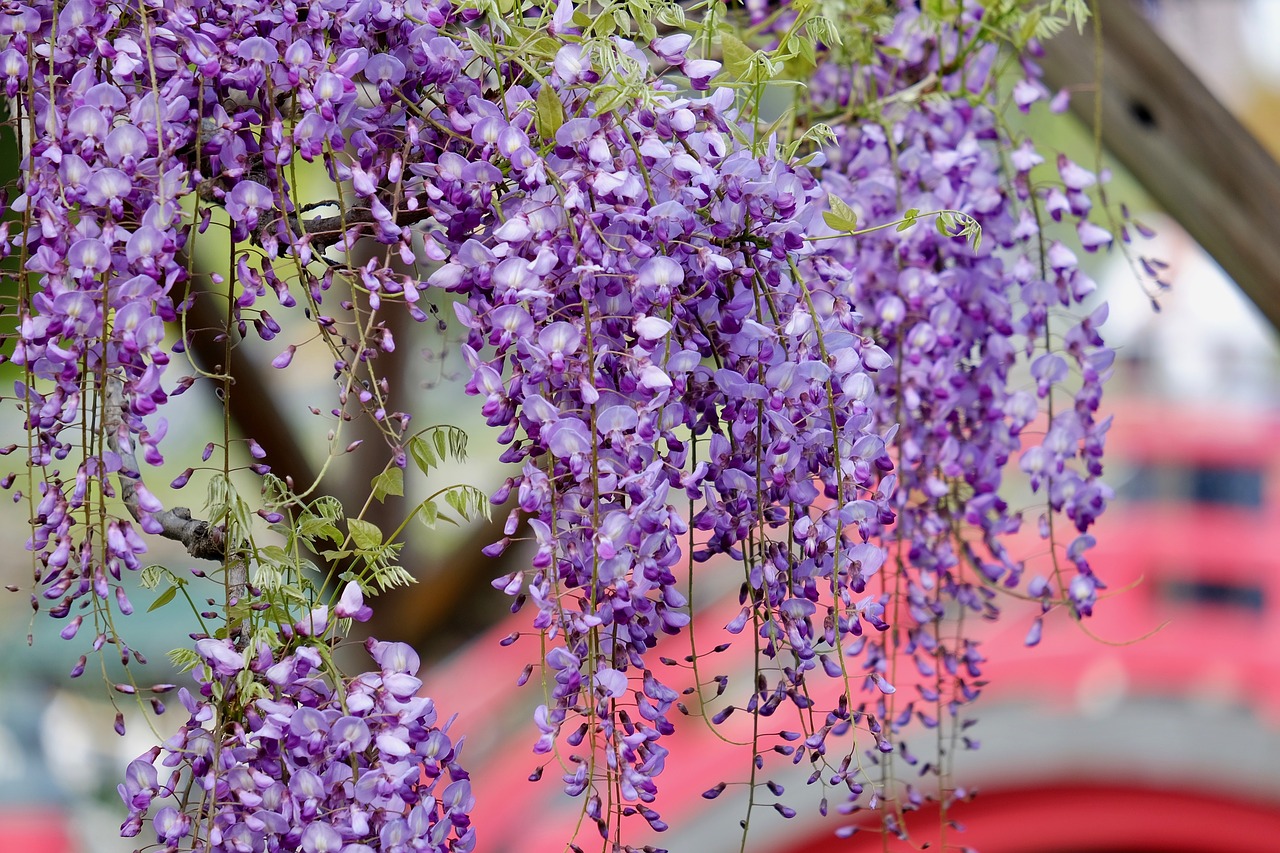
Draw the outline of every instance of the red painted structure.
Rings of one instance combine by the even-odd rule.
[[[20,810],[12,809],[0,810],[0,851],[16,853],[72,853],[78,849],[68,823],[67,816],[58,809],[46,807],[33,807]]]

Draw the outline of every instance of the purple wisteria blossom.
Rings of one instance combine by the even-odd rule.
[[[1047,610],[1062,603],[1079,616],[1088,616],[1101,583],[1072,539],[1046,520],[1061,514],[1080,535],[1090,528],[1111,497],[1099,464],[1109,420],[1097,416],[1100,392],[1114,356],[1097,333],[1106,306],[1084,319],[1070,315],[1095,288],[1072,251],[1040,230],[1047,218],[1074,221],[1083,248],[1090,252],[1111,244],[1112,234],[1089,219],[1091,201],[1085,192],[1098,178],[1061,154],[1056,159],[1060,183],[1033,183],[1030,172],[1049,158],[1028,140],[1009,140],[984,92],[992,91],[994,46],[987,46],[938,83],[935,95],[888,121],[870,120],[839,127],[822,178],[825,188],[857,213],[860,228],[893,222],[906,210],[954,209],[972,216],[983,228],[980,248],[933,228],[887,229],[823,242],[830,258],[852,270],[848,293],[869,315],[869,333],[895,365],[877,375],[877,395],[869,400],[876,425],[899,425],[891,447],[898,487],[890,499],[898,520],[888,535],[896,591],[880,596],[886,609],[894,597],[905,606],[902,640],[889,634],[868,644],[866,667],[878,684],[884,662],[902,658],[918,672],[923,701],[878,699],[864,707],[894,732],[917,717],[938,726],[939,715],[920,706],[943,708],[958,726],[959,709],[980,692],[982,658],[971,640],[947,641],[938,627],[956,605],[986,619],[997,616],[999,590],[1020,588],[1027,564],[1013,549],[1024,515],[1005,501],[1006,472],[1015,465],[1045,502],[1037,525],[1065,579],[1057,589],[1041,582],[1026,589]],[[968,38],[983,14],[976,6],[962,14],[956,29],[924,27],[916,10],[902,11],[882,45],[901,59],[869,68],[822,67],[810,88],[816,109],[855,113],[864,100],[889,97],[939,69],[943,41]],[[1029,66],[1029,76],[1014,86],[1013,100],[1023,111],[1049,94]],[[1000,148],[1011,149],[1010,170],[1001,163]]]
[[[168,376],[197,290],[187,255],[211,227],[231,237],[223,287],[227,340],[293,334],[269,310],[299,313],[310,337],[275,342],[271,367],[297,371],[311,339],[332,355],[335,422],[366,413],[401,468],[410,457],[409,415],[396,411],[378,359],[398,350],[396,311],[424,322],[447,301],[461,331],[467,386],[514,472],[492,500],[516,499],[494,557],[526,530],[533,557],[494,582],[542,638],[536,660],[546,697],[534,714],[534,761],[563,760],[563,784],[608,843],[623,817],[666,828],[653,804],[679,714],[704,713],[713,727],[754,714],[753,767],[768,753],[815,767],[813,781],[846,792],[849,811],[865,804],[863,768],[907,751],[899,736],[907,724],[952,725],[980,689],[982,656],[973,640],[940,627],[958,612],[994,618],[1000,588],[1087,617],[1104,586],[1089,564],[1090,528],[1112,495],[1101,479],[1107,421],[1097,411],[1113,356],[1098,332],[1106,309],[1079,309],[1094,288],[1072,248],[1046,231],[1051,221],[1083,252],[1106,251],[1117,237],[1095,222],[1094,196],[1105,176],[1008,134],[994,109],[1002,83],[979,3],[927,25],[914,3],[892,4],[892,28],[867,38],[875,63],[821,63],[797,105],[805,126],[835,120],[834,142],[823,150],[789,148],[792,140],[762,132],[732,84],[738,62],[708,58],[691,34],[592,36],[571,0],[518,6],[512,22],[449,0],[256,4],[177,0],[137,9],[70,0],[59,5],[14,2],[0,14],[0,79],[31,127],[0,248],[26,265],[12,360],[23,372],[15,394],[26,416],[36,604],[65,622],[62,636],[130,652],[99,614],[132,611],[121,577],[143,565],[144,533],[166,533],[166,510],[137,469],[162,463],[163,405],[192,382]],[[402,644],[369,642],[378,669],[346,680],[334,674],[329,651],[349,622],[372,615],[354,579],[325,604],[309,596],[279,606],[231,574],[268,549],[236,540],[224,546],[226,629],[194,640],[198,691],[179,694],[191,718],[178,734],[125,771],[126,835],[153,835],[162,849],[331,853],[474,850],[470,787],[455,740],[421,691],[416,652]],[[691,623],[690,578],[729,563],[740,607],[726,629],[754,658],[753,676],[724,708],[700,710],[730,686],[718,672],[683,703],[654,647]],[[1020,472],[1044,505],[1038,528],[1049,542],[1055,582],[1021,583],[1028,566],[1010,547],[1024,520],[1005,498],[1006,471]],[[949,211],[982,226],[981,246],[942,226],[852,232],[919,218],[919,211]],[[805,13],[752,0],[745,13],[767,40]],[[1008,94],[1026,112],[1051,96],[1028,61]],[[836,742],[856,729],[871,735],[866,762]],[[332,183],[324,200],[297,178],[302,166]],[[241,535],[229,512],[208,526],[219,541]],[[896,683],[902,662],[919,672],[919,698]],[[239,621],[243,595],[276,621]],[[118,388],[122,412],[103,419],[104,401]],[[261,447],[248,440],[253,472],[265,474]],[[121,492],[130,515],[105,507]]]
[[[191,718],[173,737],[130,764],[119,792],[130,813],[121,834],[145,839],[166,851],[190,850],[193,843],[210,853],[237,853],[257,849],[317,853],[411,850],[427,853],[464,853],[475,849],[475,833],[468,814],[474,803],[469,778],[457,761],[464,741],[450,734],[452,720],[440,722],[433,700],[418,695],[417,655],[404,644],[370,641],[366,644],[379,668],[348,679],[332,679],[311,647],[269,649],[265,645],[242,657],[225,641],[207,639],[196,643],[204,662],[196,668],[197,691],[179,690],[179,697]],[[187,784],[199,807],[200,821],[195,824],[183,804]],[[244,707],[241,718],[221,718],[229,706]]]

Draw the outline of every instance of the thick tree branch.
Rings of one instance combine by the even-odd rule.
[[[322,249],[332,246],[342,241],[346,232],[358,226],[376,224],[377,220],[369,208],[354,208],[346,211],[345,215],[337,215],[304,219],[299,216],[294,218],[294,227],[300,232],[311,237],[311,244]],[[398,210],[394,218],[395,224],[401,226],[417,224],[432,217],[428,208],[423,207],[416,210]]]
[[[296,233],[309,237],[312,246],[322,251],[344,241],[347,233],[362,226],[377,225],[378,219],[370,207],[350,207],[343,212],[329,216],[320,216],[304,219],[302,214],[292,214],[288,216],[292,230]],[[428,207],[421,207],[413,210],[402,208],[394,212],[394,223],[399,226],[413,225],[430,219],[433,215]],[[219,193],[211,183],[204,183],[197,187],[197,195],[201,200],[218,205],[224,204],[224,193]],[[262,236],[270,230],[281,217],[262,219],[257,229],[258,243],[262,242]],[[337,206],[337,202],[324,202],[307,207]],[[251,173],[251,177],[260,177]]]

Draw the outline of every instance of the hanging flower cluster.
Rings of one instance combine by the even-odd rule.
[[[26,271],[16,349],[39,494],[31,497],[38,585],[59,619],[91,606],[99,649],[108,639],[110,600],[129,613],[120,571],[140,567],[144,531],[186,540],[190,518],[167,511],[146,488],[131,448],[158,465],[163,387],[165,323],[182,317],[175,294],[196,285],[181,256],[210,227],[228,228],[228,331],[274,340],[283,330],[264,306],[269,288],[280,310],[300,309],[333,359],[338,421],[366,411],[402,468],[411,452],[407,415],[393,411],[377,357],[396,348],[388,310],[425,320],[434,300],[454,299],[473,393],[517,472],[492,500],[518,499],[495,557],[527,526],[537,545],[533,561],[494,582],[521,606],[532,601],[549,701],[537,709],[535,754],[564,751],[564,785],[608,840],[627,815],[666,827],[653,806],[679,696],[653,660],[659,638],[689,625],[688,578],[710,560],[740,565],[740,611],[728,626],[760,664],[711,725],[738,709],[763,719],[785,709],[795,722],[754,735],[752,783],[768,746],[862,803],[854,744],[829,761],[828,739],[860,729],[872,734],[872,756],[907,750],[893,739],[913,718],[935,727],[976,694],[981,657],[971,639],[942,630],[951,606],[993,617],[995,588],[1020,588],[1025,568],[1008,548],[1022,517],[1006,503],[1005,469],[1015,462],[1048,501],[1039,531],[1076,569],[1027,583],[1024,594],[1087,617],[1101,585],[1086,562],[1090,528],[1110,495],[1099,479],[1106,422],[1095,417],[1111,357],[1097,333],[1105,308],[1056,331],[1050,318],[1093,290],[1071,250],[1048,234],[1047,219],[1072,221],[1086,251],[1112,239],[1090,219],[1092,174],[1062,158],[1056,183],[1032,183],[1043,156],[1029,142],[1011,147],[995,106],[994,48],[981,46],[982,7],[927,25],[910,2],[870,44],[880,61],[852,68],[820,64],[796,121],[836,123],[832,145],[801,162],[793,140],[758,129],[757,103],[711,85],[724,71],[683,32],[658,38],[652,18],[679,11],[645,2],[644,15],[593,21],[567,1],[502,8],[437,0],[286,2],[259,7],[205,0],[115,6],[75,0],[9,6],[0,17],[0,70],[29,133],[13,210],[22,223],[0,241]],[[204,793],[200,808],[160,807],[151,824],[166,850],[207,843],[212,850],[472,850],[469,786],[429,700],[417,698],[416,658],[402,645],[371,645],[381,671],[341,680],[327,661],[327,610],[279,636],[197,641],[202,702],[183,693],[192,720],[172,742],[132,767],[123,791],[135,834],[155,800],[177,795],[183,777]],[[834,35],[829,19],[750,3],[749,18],[783,50],[808,25]],[[230,509],[212,524],[231,599],[245,592],[230,572],[245,551]],[[915,660],[923,704],[894,705],[899,658]],[[911,210],[946,211],[941,228],[887,229]],[[1031,66],[1012,96],[1023,108],[1046,95]],[[115,476],[133,521],[99,511]],[[332,198],[304,191],[306,163],[323,168]],[[983,246],[948,228],[959,218],[982,226]],[[289,369],[302,340],[288,342],[272,365]],[[176,775],[161,786],[153,762],[162,756]],[[1060,548],[1063,515],[1080,535]],[[368,614],[345,597],[341,618]],[[897,796],[883,778],[874,800]]]
[[[1022,521],[1000,496],[1006,463],[1017,458],[1033,489],[1049,492],[1048,510],[1066,516],[1083,535],[1104,508],[1111,493],[1100,481],[1100,459],[1108,422],[1095,419],[1101,388],[1114,356],[1097,335],[1106,307],[1054,331],[1055,307],[1074,309],[1096,288],[1071,250],[1048,233],[1048,221],[1071,217],[1086,251],[1109,243],[1112,236],[1089,219],[1092,203],[1085,191],[1097,178],[1063,156],[1057,157],[1061,184],[1033,187],[1030,170],[1044,161],[1030,140],[1022,141],[1002,164],[999,145],[1005,140],[993,111],[979,96],[991,88],[989,58],[980,53],[940,81],[943,94],[909,110],[889,111],[889,121],[840,127],[823,182],[870,226],[895,221],[903,209],[961,209],[981,224],[984,245],[978,250],[940,229],[883,230],[842,241],[831,249],[855,270],[857,295],[868,307],[877,336],[894,359],[896,369],[886,373],[877,419],[903,426],[898,435],[901,521],[894,535],[909,544],[909,563],[945,579],[963,562],[978,568],[986,581],[1017,587],[1023,570],[1001,543]],[[939,74],[947,40],[922,30],[908,11],[884,45],[903,54],[893,76],[824,70],[812,90],[828,106],[843,110],[858,98],[893,97],[919,79]],[[1078,613],[1088,613],[1094,582],[1069,584],[1070,602]],[[1053,410],[1055,389],[1061,396],[1073,363],[1079,379],[1068,408]],[[1048,408],[1048,435],[1024,448],[1023,434]],[[956,534],[957,523],[982,535],[982,547],[972,549]],[[945,35],[964,44],[973,34],[963,29]],[[971,11],[962,24],[977,28],[980,15]],[[1085,561],[1077,562],[1081,577],[1092,576]],[[1046,539],[1050,525],[1047,516],[1039,524]]]
[[[574,118],[561,124],[544,160],[511,167],[520,179],[484,232],[469,226],[461,211],[485,189],[453,176],[483,173],[483,163],[440,164],[424,170],[442,191],[442,220],[467,224],[447,237],[463,246],[427,283],[467,294],[457,313],[471,333],[466,352],[489,424],[503,427],[504,459],[524,467],[494,500],[516,489],[519,506],[507,526],[514,533],[518,512],[528,516],[539,546],[531,569],[500,578],[495,586],[532,598],[539,610],[533,624],[559,640],[546,659],[555,703],[539,710],[537,752],[549,752],[563,723],[578,720],[600,742],[628,800],[652,801],[667,752],[659,740],[672,729],[666,714],[676,694],[655,676],[647,654],[662,632],[675,633],[689,622],[680,564],[689,558],[681,540],[691,524],[699,541],[694,560],[729,553],[750,562],[740,631],[754,612],[770,658],[792,653],[811,663],[823,635],[812,624],[819,599],[840,619],[826,630],[828,643],[859,630],[860,591],[883,557],[866,539],[891,516],[877,488],[890,463],[868,408],[874,372],[890,364],[884,350],[859,335],[860,319],[847,298],[848,270],[810,263],[806,229],[826,201],[812,174],[789,166],[772,152],[759,157],[736,140],[730,92],[692,99],[655,80],[649,99],[606,116]],[[550,84],[571,113],[590,113],[573,84],[593,71],[574,45],[561,48]],[[509,122],[495,109],[483,120],[485,139],[524,141],[533,117],[527,111]],[[590,754],[573,753],[565,787],[573,794],[594,788]],[[806,702],[793,675],[761,700],[764,714],[784,701]],[[670,37],[653,48],[667,63],[681,64],[688,38]],[[765,529],[780,531],[774,544],[760,539]],[[629,53],[638,69],[649,65],[642,54]],[[696,508],[686,521],[677,500]],[[656,827],[657,811],[640,810]],[[793,561],[791,544],[806,553]]]
[[[1063,332],[1051,330],[1054,306],[1076,309],[1096,287],[1069,248],[1049,233],[1051,222],[1068,217],[1087,252],[1111,243],[1111,234],[1090,220],[1092,202],[1086,191],[1097,177],[1061,155],[1056,158],[1060,182],[1033,187],[1031,171],[1045,161],[1030,140],[1024,140],[1001,162],[1002,133],[992,107],[974,99],[993,85],[989,75],[974,74],[972,64],[987,68],[991,61],[980,54],[941,82],[945,94],[879,123],[841,126],[823,182],[870,226],[896,220],[903,209],[957,209],[972,215],[981,226],[985,246],[978,250],[937,229],[883,230],[845,241],[836,251],[855,269],[858,296],[874,311],[872,323],[897,363],[879,418],[903,425],[902,483],[934,500],[949,491],[946,479],[964,478],[963,520],[979,529],[1001,566],[984,566],[991,580],[1017,583],[1020,572],[996,543],[1017,523],[998,496],[1005,463],[1021,449],[1020,435],[1075,368],[1080,378],[1071,409],[1052,416],[1049,438],[1020,454],[1033,491],[1052,479],[1050,506],[1085,532],[1104,508],[1109,493],[1098,479],[1105,423],[1095,421],[1101,385],[1113,358],[1096,333],[1106,314],[1105,305]],[[917,80],[939,72],[944,39],[914,26],[916,14],[903,13],[886,45],[904,53],[895,76],[859,79],[832,67],[819,75],[812,90],[825,106],[846,109],[855,98],[893,97]],[[1024,358],[1035,387],[1019,389],[1020,377],[1009,375]],[[914,521],[898,528],[908,536],[930,524]],[[926,501],[920,505],[935,514],[946,507]],[[966,26],[977,27],[981,16],[970,12]],[[965,42],[973,33],[963,29],[952,37]],[[1088,605],[1082,598],[1073,603],[1082,612]]]
[[[165,323],[177,319],[172,292],[187,277],[178,256],[187,242],[180,201],[192,190],[190,162],[175,153],[191,141],[188,109],[197,89],[156,91],[147,84],[140,58],[146,42],[137,25],[119,30],[112,62],[104,62],[99,37],[117,25],[119,13],[82,0],[57,5],[10,5],[0,17],[0,66],[6,71],[10,98],[22,87],[17,124],[32,134],[22,160],[20,189],[7,208],[22,219],[4,223],[3,254],[15,254],[38,285],[23,287],[19,330],[10,360],[27,371],[16,392],[27,417],[30,465],[44,472],[31,499],[34,527],[29,546],[37,558],[36,580],[55,617],[64,618],[87,597],[115,601],[124,614],[133,609],[119,583],[122,569],[137,569],[145,544],[130,520],[112,520],[102,532],[85,528],[85,512],[96,508],[97,483],[120,470],[119,457],[105,453],[105,440],[93,435],[90,447],[81,447],[83,431],[100,418],[100,390],[109,374],[124,384],[125,416],[148,464],[159,464],[164,419],[149,428],[140,419],[157,411],[168,399],[161,382],[170,355],[163,346]],[[137,499],[148,516],[162,507],[141,483]],[[155,534],[160,527],[144,516],[142,530]],[[72,636],[81,623],[76,618],[63,633]]]
[[[1022,589],[1048,609],[1064,602],[1078,616],[1089,616],[1100,584],[1084,554],[1094,541],[1087,533],[1112,495],[1099,476],[1108,419],[1097,418],[1101,389],[1115,357],[1097,334],[1107,307],[1063,321],[1096,289],[1071,250],[1053,235],[1052,221],[1071,221],[1085,251],[1109,245],[1112,235],[1089,219],[1096,176],[1059,154],[1057,182],[1031,174],[1045,159],[1030,140],[1012,141],[995,111],[995,46],[973,47],[985,13],[976,5],[941,30],[924,27],[915,9],[904,10],[876,45],[887,61],[851,68],[832,64],[820,68],[810,89],[814,109],[822,114],[857,112],[875,101],[889,105],[881,114],[837,127],[822,181],[869,232],[826,242],[832,256],[853,271],[853,296],[894,366],[882,372],[873,404],[876,424],[899,426],[893,449],[899,485],[892,502],[899,521],[886,537],[894,571],[886,573],[882,602],[901,601],[908,617],[901,636],[883,635],[873,643],[872,658],[904,658],[918,673],[922,703],[881,699],[874,708],[895,732],[918,715],[928,725],[938,725],[932,707],[948,707],[951,716],[979,694],[982,658],[972,641],[946,628],[956,606],[986,619],[998,615],[997,589]],[[1023,525],[1023,509],[1010,507],[1005,474],[1012,461],[1027,475],[1031,491],[1047,495],[1036,530],[1051,546],[1052,573],[1023,586],[1025,563],[1009,547]],[[976,247],[947,227],[893,229],[906,210],[959,210],[981,226],[982,242]],[[1048,94],[1029,60],[1012,97],[1023,110]],[[1069,559],[1073,577],[1057,566]]]
[[[463,740],[449,737],[451,720],[439,726],[433,700],[420,696],[419,656],[407,644],[369,641],[365,644],[379,670],[335,682],[323,640],[331,631],[329,608],[313,609],[289,634],[293,640],[274,650],[264,643],[241,652],[230,640],[207,638],[196,641],[198,699],[184,687],[178,694],[191,719],[171,738],[130,764],[119,790],[130,814],[121,831],[127,838],[153,832],[161,850],[203,849],[213,853],[300,851],[307,853],[365,853],[408,850],[439,853],[475,850],[475,834],[467,814],[474,803],[467,774],[456,761]],[[369,616],[353,583],[331,615],[342,618]],[[237,719],[226,721],[227,709],[238,709]]]

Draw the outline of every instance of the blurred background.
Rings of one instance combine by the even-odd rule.
[[[1109,192],[1159,233],[1141,253],[1168,263],[1158,314],[1128,261],[1116,254],[1088,258],[1112,312],[1103,333],[1120,357],[1104,406],[1116,418],[1108,443],[1108,478],[1118,497],[1099,525],[1093,565],[1111,587],[1087,633],[1066,619],[1050,620],[1038,648],[1023,647],[1034,613],[1008,604],[1005,619],[984,637],[988,682],[972,733],[983,745],[957,762],[955,780],[981,793],[950,816],[967,829],[945,843],[995,853],[1200,853],[1280,850],[1280,348],[1275,330],[1216,264],[1119,166]],[[540,785],[524,781],[534,766],[529,709],[537,700],[511,686],[531,653],[497,643],[516,626],[501,623],[507,603],[487,582],[498,573],[479,556],[479,546],[499,538],[505,510],[491,524],[420,533],[406,559],[422,583],[381,600],[372,634],[414,642],[432,664],[425,684],[469,736],[464,762],[476,778],[482,852],[561,850],[578,805],[563,800],[554,772]],[[144,717],[124,705],[128,735],[111,732],[116,710],[103,700],[103,674],[66,679],[78,653],[29,608],[30,565],[19,556],[0,571],[24,591],[0,598],[0,853],[116,853],[136,846],[116,837],[124,811],[114,790],[126,763],[157,742]],[[1273,155],[1280,156],[1280,0],[1149,0],[1138,4],[1163,39]],[[419,348],[401,347],[389,369],[419,394],[421,422],[450,422],[473,431],[477,449],[469,464],[438,472],[435,486],[464,481],[492,490],[505,475],[481,448],[489,436],[457,379],[456,344],[438,332]],[[727,796],[711,803],[695,795],[713,783],[724,756],[696,732],[681,736],[694,757],[668,770],[665,816],[674,829],[658,840],[675,853],[737,851],[742,802]],[[276,353],[247,341],[235,370],[257,386],[234,415],[262,441],[274,466],[302,481],[324,462],[326,447],[294,444],[309,422],[299,391],[259,369]],[[795,802],[802,816],[790,822],[753,815],[752,850],[786,853],[881,849],[881,842],[837,841],[832,827]],[[164,680],[165,653],[190,627],[175,606],[125,632]],[[193,424],[219,415],[213,396],[191,393],[175,405],[165,446],[176,460],[185,452],[184,437],[203,442]],[[1078,123],[1054,142],[1082,163],[1091,163],[1091,134]],[[22,555],[26,530],[19,512],[8,512],[0,529],[0,546]],[[367,466],[350,459],[346,493],[366,490]],[[154,562],[183,566],[190,558],[158,542]],[[916,840],[938,842],[937,817],[924,814]],[[15,411],[0,412],[0,430],[21,429]],[[155,593],[136,589],[134,603],[145,610]],[[411,504],[383,509],[391,519]]]

